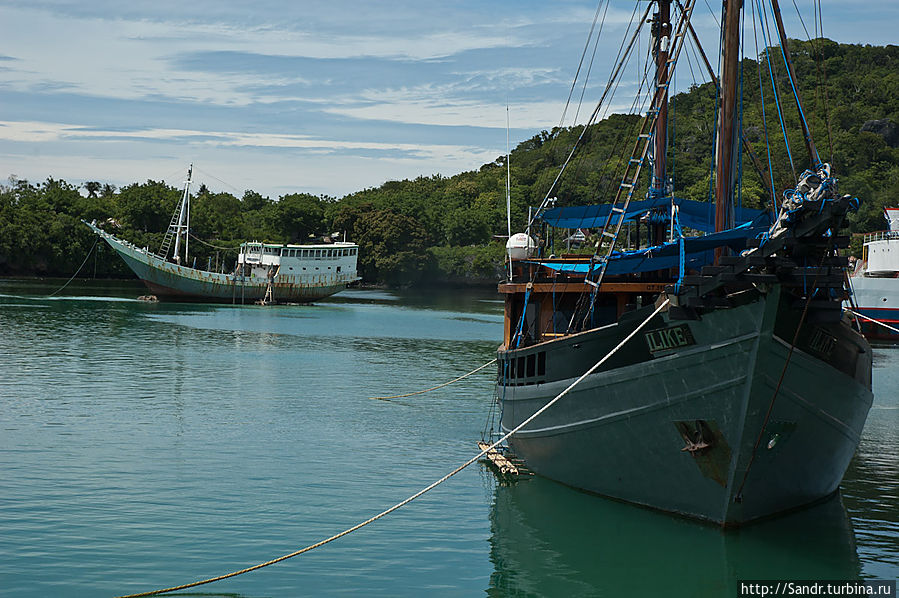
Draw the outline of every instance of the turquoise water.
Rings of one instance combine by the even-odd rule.
[[[0,596],[111,596],[166,587],[225,573],[288,553],[345,529],[408,496],[474,455],[492,395],[492,368],[433,393],[386,402],[367,397],[407,392],[441,384],[492,359],[502,328],[501,304],[491,292],[425,294],[351,290],[316,306],[246,307],[142,303],[132,299],[144,291],[132,284],[95,282],[65,289],[65,297],[45,298],[57,284],[0,280]],[[897,578],[899,564],[899,349],[885,348],[875,352],[875,405],[839,498],[809,510],[732,533],[581,493],[540,478],[502,486],[480,466],[472,466],[419,500],[364,529],[310,553],[249,574],[194,589],[195,595],[262,596],[614,596],[618,595],[733,596],[737,579],[788,578],[798,579]]]

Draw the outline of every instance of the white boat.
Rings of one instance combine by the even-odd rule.
[[[216,272],[187,266],[188,260],[191,166],[181,199],[158,253],[136,246],[102,229],[94,222],[85,224],[109,244],[156,297],[163,300],[238,303],[308,303],[335,294],[352,282],[359,280],[357,273],[358,246],[354,243],[338,242],[309,245],[276,244],[254,241],[241,244],[234,270],[230,272]]]
[[[863,255],[850,279],[856,311],[865,317],[859,319],[864,335],[870,339],[891,340],[899,340],[899,333],[864,318],[868,318],[899,330],[899,208],[887,208],[884,215],[889,223],[888,230],[865,235]]]

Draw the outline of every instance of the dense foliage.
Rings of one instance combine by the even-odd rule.
[[[390,182],[336,199],[296,193],[273,200],[249,190],[241,198],[200,188],[192,197],[192,250],[200,266],[233,261],[233,250],[242,240],[253,239],[275,242],[304,242],[317,235],[343,231],[360,245],[360,271],[366,281],[402,285],[433,281],[494,280],[502,267],[502,236],[505,232],[506,165],[504,156],[474,172]],[[860,197],[863,207],[851,220],[856,233],[883,229],[882,209],[899,201],[899,46],[840,45],[828,40],[790,42],[808,120],[822,160],[832,162],[843,192]],[[180,197],[180,190],[152,180],[117,189],[92,181],[79,188],[51,178],[40,185],[13,179],[0,188],[0,274],[71,275],[78,267],[95,240],[78,219],[105,221],[120,236],[140,246],[158,248]],[[617,113],[583,132],[580,127],[546,130],[521,143],[511,152],[511,196],[513,223],[526,221],[528,207],[540,204],[579,136],[583,136],[582,145],[553,194],[563,206],[609,201],[621,176],[622,159],[627,160],[641,118]],[[776,96],[763,52],[759,61],[743,60],[743,144],[752,150],[742,158],[743,185],[739,200],[750,208],[771,204],[771,179],[778,196],[809,163],[786,70],[775,67]],[[678,196],[707,201],[713,152],[715,85],[706,82],[673,97],[669,105],[670,146],[668,162]],[[99,276],[128,274],[124,265],[106,249],[92,267]],[[777,114],[784,114],[793,163],[789,161]],[[772,63],[777,64],[780,48],[772,48]],[[767,171],[770,146],[772,173]]]

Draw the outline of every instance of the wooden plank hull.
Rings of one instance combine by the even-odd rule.
[[[227,303],[252,303],[265,297],[269,282],[267,278],[210,272],[178,265],[164,260],[146,250],[134,246],[94,226],[88,225],[112,247],[149,290],[161,300]],[[350,277],[330,274],[310,275],[300,281],[297,277],[276,276],[272,282],[272,299],[276,302],[309,303],[329,296],[345,289]]]
[[[557,404],[508,440],[510,445],[532,471],[568,485],[619,499],[732,527],[812,503],[836,491],[856,447],[872,400],[870,381],[870,346],[844,322],[806,325],[791,355],[790,345],[799,315],[776,289],[742,306],[705,313],[701,320],[673,321],[667,313],[651,323],[602,369],[586,379]],[[609,351],[652,311],[647,308],[620,323],[517,350],[500,352],[500,377],[497,393],[502,405],[502,430],[508,432],[548,402]],[[502,363],[524,363],[517,377],[505,377]],[[536,367],[529,369],[530,354]]]

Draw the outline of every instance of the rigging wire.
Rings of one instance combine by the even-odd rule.
[[[215,249],[220,250],[236,253],[239,253],[239,248],[233,247],[228,247],[215,245],[207,242],[188,231],[189,236],[202,244]]]
[[[776,81],[775,74],[775,70],[770,58],[770,44],[773,39],[770,35],[770,31],[767,12],[765,5],[761,3],[761,0],[756,0],[759,10],[760,27],[765,45],[765,54],[772,85],[773,93],[783,135],[786,147],[787,154],[790,164],[794,182],[798,180],[786,129],[786,125],[783,112],[780,104],[779,91]]]
[[[829,102],[826,85],[826,68],[823,57],[823,39],[819,39],[818,34],[818,14],[820,3],[816,0],[813,3],[813,14],[815,19],[814,23],[815,31],[815,38],[811,37],[805,23],[800,10],[795,0],[792,0],[794,7],[807,38],[815,53],[816,79],[817,83],[816,88],[816,105],[823,94],[822,110],[824,122],[830,150],[830,163],[833,164],[834,160],[834,149],[828,108]]]
[[[240,191],[238,188],[208,172],[205,171],[197,167],[194,167],[194,170],[207,176],[214,179],[230,188],[239,193]]]
[[[622,130],[619,134],[614,145],[609,154],[603,166],[603,171],[612,173],[613,176],[606,178],[604,187],[600,194],[599,187],[604,184],[602,177],[597,183],[597,197],[609,195],[613,186],[617,184],[617,179],[614,174],[620,172],[623,163],[625,159],[624,144],[626,140],[636,137],[641,121],[637,117],[629,130]],[[643,94],[643,87],[648,83],[648,71],[644,71],[644,76],[627,113],[633,115],[638,115],[638,103]],[[617,155],[617,163],[613,168],[609,168],[611,161]],[[593,219],[593,224],[590,228],[596,228],[598,216]]]
[[[637,11],[637,6],[634,4],[634,10],[631,16],[631,21],[628,25],[623,38],[618,48],[618,54],[615,59],[616,63],[620,65],[622,71],[626,70],[628,64],[630,64],[631,53],[629,47],[626,54],[622,57],[621,52],[628,33],[633,22],[634,16]],[[598,104],[592,118],[586,123],[581,131],[581,135],[575,142],[571,149],[571,153],[568,158],[570,160],[575,154],[575,150],[579,145],[587,130],[593,122],[598,122],[603,119],[597,118],[596,112],[599,108]],[[619,87],[621,83],[621,79],[617,79],[609,95],[605,100],[604,113],[604,117],[608,115],[610,105],[614,99]],[[574,180],[577,180],[577,176],[580,170],[580,167],[586,159],[585,154],[577,154],[577,166],[575,172]],[[606,88],[604,94],[609,91],[609,86],[613,84],[611,75],[606,84]],[[562,172],[560,171],[557,182],[561,176]],[[539,207],[536,212],[539,213],[540,209]],[[580,112],[580,105],[577,110]],[[604,99],[600,99],[601,104]],[[619,63],[619,59],[623,62]]]
[[[582,67],[593,36],[594,31],[597,23],[602,5],[602,0],[599,0],[582,54],[571,85],[564,109],[560,118],[559,128],[564,127],[564,122],[580,73]],[[596,38],[598,42],[599,33],[597,33]],[[601,26],[600,31],[601,34]]]
[[[617,66],[610,75],[609,82],[604,92],[592,114],[583,128],[580,135],[574,144],[566,159],[563,163],[540,204],[534,214],[529,218],[528,227],[532,225],[534,220],[541,212],[545,207],[549,200],[552,193],[573,157],[577,148],[583,139],[590,125],[594,123],[603,106],[612,85],[622,71],[622,64],[619,62]],[[625,55],[629,54],[651,8],[651,3],[644,12],[631,38],[625,51]],[[633,23],[633,17],[636,13],[637,4],[635,2],[635,7],[631,22],[626,32],[630,30],[630,27]],[[619,57],[621,54],[621,49],[619,49]]]
[[[829,99],[827,89],[827,77],[826,62],[823,56],[823,51],[818,55],[818,61],[821,67],[822,81],[821,87],[823,91],[825,110],[825,121],[827,129],[831,164],[835,163],[835,154],[832,130],[827,108],[829,105]],[[818,8],[818,20],[820,24],[820,28],[816,27],[818,35],[822,45],[825,39],[823,31],[823,15],[821,9],[821,2],[818,0],[817,4]]]
[[[605,8],[599,30],[595,38],[593,50],[581,91],[576,112],[574,117],[573,124],[576,124],[583,101],[587,86],[592,70],[598,48],[598,45],[606,17],[610,0],[606,0]]]
[[[631,135],[627,135],[623,131],[618,137],[602,168],[607,171],[610,163],[614,156],[618,156],[618,161],[614,169],[610,170],[613,174],[619,172],[624,158],[622,149],[624,141],[635,136],[639,127],[640,122],[638,119],[632,127]],[[646,86],[648,81],[648,60],[643,70],[643,76],[639,83],[638,88],[627,114],[638,114],[637,105],[639,99],[642,95],[644,86]],[[616,180],[614,177],[610,177],[606,181],[602,194],[597,193],[597,196],[605,196],[609,194]],[[582,153],[579,155],[573,179],[576,180],[582,166],[586,161],[586,155]],[[620,85],[620,79],[615,85],[609,99],[609,104],[613,99]],[[625,69],[630,60],[630,55],[625,58],[626,62]],[[602,182],[602,177],[597,184],[597,192]],[[596,226],[597,215],[594,219],[592,228]]]
[[[715,12],[709,4],[708,0],[704,0],[705,3],[711,15],[715,22],[718,29],[720,30],[721,26],[719,21],[715,14]]]
[[[780,50],[789,83],[794,96],[798,113],[803,125],[803,134],[809,138],[805,140],[813,150],[814,154],[809,157],[815,163],[811,165],[815,168],[822,163],[814,145],[810,140],[811,136],[810,128],[807,121],[797,87],[786,54],[787,50],[786,46],[786,39],[780,43]],[[773,15],[775,14],[774,4],[769,0],[769,4]]]
[[[767,123],[764,88],[761,70],[761,62],[758,58],[760,55],[758,47],[758,37],[756,27],[756,17],[757,19],[755,4],[751,3],[752,12],[753,20],[752,18],[755,46],[757,71],[760,89],[760,101],[763,129],[765,140],[765,146],[767,154],[768,166],[768,170],[772,192],[775,189],[774,184],[774,175]],[[772,196],[772,202],[774,202],[773,213],[777,214],[776,198]]]

